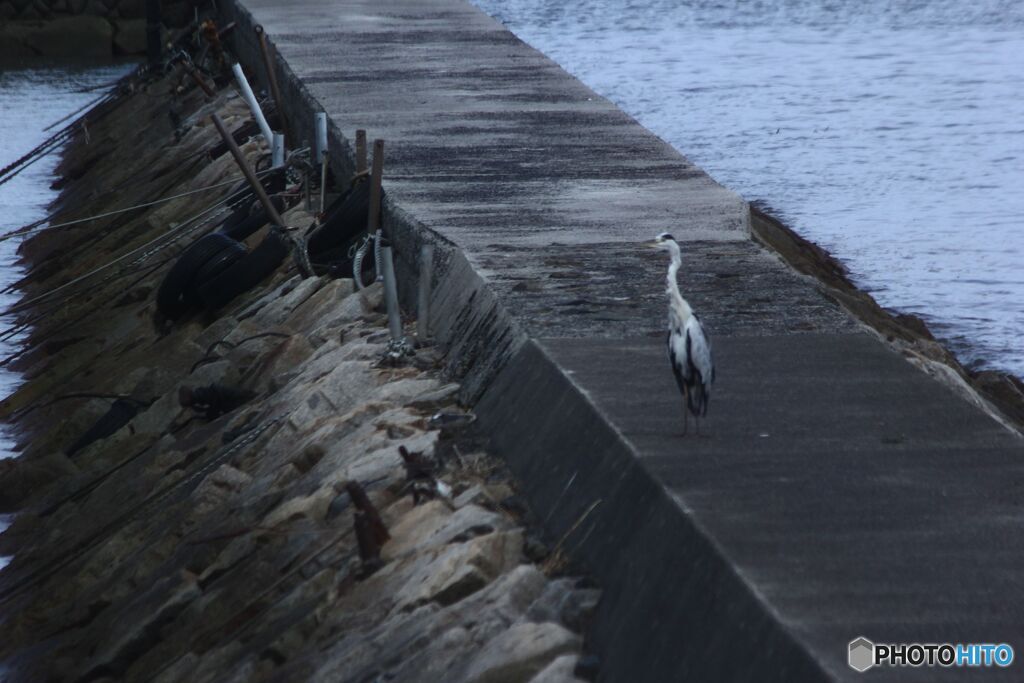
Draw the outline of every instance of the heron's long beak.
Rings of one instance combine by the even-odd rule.
[[[649,240],[641,243],[642,246],[647,248],[656,249],[660,247],[660,243],[656,240]]]

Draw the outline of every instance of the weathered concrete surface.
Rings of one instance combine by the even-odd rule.
[[[602,673],[611,681],[626,677],[631,661],[699,680],[760,680],[858,679],[845,662],[845,645],[859,633],[887,642],[957,642],[989,638],[1016,644],[1023,636],[1016,585],[1021,552],[1017,490],[1024,482],[1021,440],[867,335],[804,335],[719,338],[716,350],[723,373],[703,438],[681,438],[680,402],[663,367],[663,346],[655,340],[542,340],[528,345],[478,408],[495,431],[498,447],[546,506],[540,511],[566,530],[597,501],[602,501],[572,534],[573,546],[618,590],[607,593],[593,636],[598,643],[616,643],[615,658]],[[943,671],[888,671],[891,680],[935,680]],[[636,624],[621,617],[638,611],[661,625],[635,635]],[[987,669],[978,678],[999,676]],[[969,676],[961,669],[949,679]]]
[[[437,336],[450,345],[448,370],[464,373],[471,398],[487,389],[479,414],[555,531],[574,529],[572,546],[604,580],[608,590],[594,634],[605,680],[858,680],[844,659],[851,638],[1023,642],[1019,616],[1024,604],[1013,582],[1024,551],[1015,502],[1022,442],[975,407],[901,358],[842,310],[819,286],[748,240],[746,207],[659,140],[462,0],[360,2],[236,0],[237,40],[254,65],[251,26],[262,23],[279,53],[277,65],[300,122],[320,107],[330,114],[339,163],[352,165],[347,136],[359,126],[387,140],[388,223],[406,246],[399,264],[415,271],[414,244],[426,240],[443,245],[435,303],[443,306]],[[637,253],[637,242],[667,229],[685,243],[681,285],[709,327],[719,349],[720,378],[703,438],[680,439],[680,405],[658,342],[663,328],[663,258]],[[892,680],[963,678],[973,671],[873,671]]]

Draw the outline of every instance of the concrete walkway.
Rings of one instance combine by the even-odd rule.
[[[338,151],[351,155],[345,136],[360,127],[387,140],[386,177],[391,225],[451,246],[466,265],[461,272],[450,262],[436,300],[446,306],[438,335],[452,346],[453,363],[488,388],[477,410],[556,536],[601,579],[606,597],[593,637],[606,681],[861,680],[846,664],[847,642],[862,635],[878,642],[1009,642],[1024,654],[1024,597],[1018,585],[1024,550],[1020,502],[1024,486],[1023,442],[891,350],[822,295],[817,286],[750,241],[747,205],[640,125],[463,1],[237,0],[238,38],[252,54],[251,25],[261,23],[281,56],[281,73],[298,117],[320,106],[329,113]],[[666,229],[685,244],[681,286],[713,334],[720,376],[702,438],[681,438],[681,406],[663,353],[665,256],[640,250],[639,243]],[[1014,677],[1011,671],[910,669],[871,672],[891,681]]]

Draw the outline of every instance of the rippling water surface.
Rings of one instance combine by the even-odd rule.
[[[888,307],[921,315],[970,364],[1001,368],[1024,376],[1024,138],[1024,3],[995,0],[891,0],[749,0],[687,2],[662,0],[474,0],[484,10],[661,136],[722,183],[751,200],[761,200],[797,231],[827,248],[848,266],[856,282]]]
[[[26,68],[0,68],[0,168],[5,167],[44,141],[65,123],[48,132],[43,129],[97,98],[102,92],[85,90],[114,80],[131,68],[130,64],[106,65],[90,67],[64,67],[51,65]],[[59,154],[55,152],[37,161],[11,180],[0,186],[0,234],[47,216],[48,206],[59,194],[50,188]],[[22,277],[23,269],[16,263],[19,240],[0,241],[0,290]],[[20,384],[20,376],[0,366],[0,396],[8,397]],[[17,350],[21,336],[6,339],[0,331],[0,357],[5,358]],[[0,297],[0,310],[5,310],[17,302],[18,293],[2,293]],[[0,434],[0,458],[10,457],[12,444]],[[0,318],[0,330],[6,331],[14,321],[8,315]]]
[[[43,131],[46,127],[92,101],[101,93],[84,90],[117,79],[131,68],[130,64],[70,67],[49,65],[24,68],[0,67],[0,168],[6,166],[48,138],[54,131]],[[11,180],[0,186],[0,234],[47,216],[47,206],[58,196],[50,187],[59,154],[53,153],[36,162]],[[22,277],[23,269],[16,263],[18,240],[0,241],[0,290]],[[0,357],[5,358],[17,350],[22,340],[21,336],[5,339],[3,334],[13,323],[11,316],[0,316]],[[21,384],[21,376],[0,366],[0,396],[7,397]],[[13,442],[0,423],[0,459],[15,455]],[[1,293],[0,298],[0,312],[17,303],[18,294]],[[0,534],[8,527],[8,520],[0,514]],[[0,569],[7,563],[6,558],[0,557]]]

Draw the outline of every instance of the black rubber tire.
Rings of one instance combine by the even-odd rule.
[[[244,240],[267,224],[270,220],[262,206],[259,206],[254,214],[247,214],[241,219],[230,225],[231,217],[220,227],[219,231],[238,241]],[[271,196],[271,202],[279,213],[283,213],[285,206],[283,198],[279,196]]]
[[[82,449],[96,441],[112,435],[133,419],[140,412],[140,406],[137,402],[118,398],[113,403],[108,411],[103,415],[77,440],[67,449],[66,455],[70,457]]]
[[[327,210],[322,225],[308,238],[308,251],[315,262],[319,254],[343,247],[349,243],[366,230],[369,208],[369,182],[360,182],[345,197],[335,201]]]
[[[256,198],[254,193],[246,180],[242,180],[235,184],[228,193],[227,206],[233,211],[223,222],[219,230],[228,233],[228,229],[249,217],[252,205]],[[277,195],[285,190],[287,179],[284,169],[280,169],[265,176],[260,182],[268,195]],[[284,209],[278,207],[279,212]]]
[[[188,302],[196,306],[203,306],[203,302],[198,293],[198,289],[206,282],[217,277],[229,267],[246,256],[249,252],[246,246],[236,241],[233,246],[228,246],[211,258],[197,270],[185,292],[185,297]]]
[[[173,320],[182,316],[194,304],[189,298],[189,289],[197,272],[208,262],[226,249],[235,250],[239,246],[238,242],[223,234],[214,232],[200,237],[185,249],[165,275],[157,291],[156,302],[158,310],[165,318]]]
[[[200,285],[197,292],[205,307],[210,310],[215,310],[223,306],[239,295],[255,286],[272,273],[290,253],[290,245],[286,238],[276,230],[270,232],[262,242],[244,257],[232,264],[217,276],[208,280]]]

